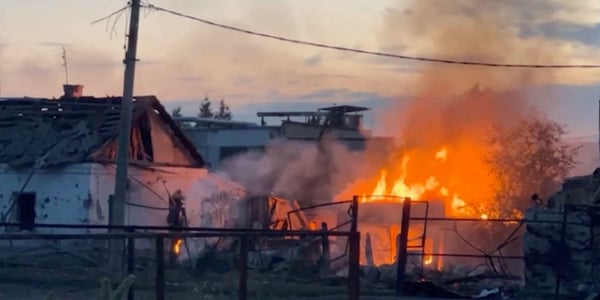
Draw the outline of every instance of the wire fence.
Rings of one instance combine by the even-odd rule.
[[[59,294],[61,299],[80,299],[98,292],[98,286],[105,290],[114,289],[114,293],[128,293],[128,299],[184,299],[211,296],[215,299],[236,297],[240,299],[265,299],[314,294],[335,296],[339,298],[358,299],[360,295],[372,294],[377,288],[370,282],[369,267],[373,265],[372,228],[362,227],[370,221],[359,214],[359,197],[353,197],[349,211],[348,231],[340,226],[315,228],[310,230],[268,230],[186,227],[174,233],[170,227],[158,226],[126,226],[47,224],[34,224],[34,232],[25,233],[17,232],[0,234],[0,298],[36,297],[12,294],[10,284],[35,285],[40,293],[53,291]],[[434,279],[439,283],[456,287],[464,282],[489,278],[523,283],[526,256],[523,252],[523,237],[526,233],[526,227],[541,224],[557,229],[558,238],[563,244],[567,242],[570,228],[588,228],[593,225],[593,221],[566,217],[574,208],[566,208],[559,219],[498,219],[452,218],[421,216],[416,205],[431,209],[426,201],[405,201],[397,203],[401,208],[401,214],[391,213],[400,230],[394,234],[393,248],[385,250],[392,253],[393,283],[394,294],[402,295],[411,292],[411,284]],[[114,271],[107,266],[109,240],[122,242],[122,276],[115,282]],[[556,296],[561,294],[560,286],[568,279],[558,272]],[[20,227],[20,223],[0,223],[0,228]],[[325,209],[332,205],[317,205],[306,210]],[[384,267],[377,263],[379,278],[384,272]],[[127,282],[126,274],[135,275],[135,281]],[[451,267],[468,266],[468,270],[458,271]],[[363,214],[369,213],[369,207],[365,204],[361,210]],[[111,280],[107,287],[103,287],[104,277]],[[300,213],[301,209],[292,211],[287,217]],[[381,218],[374,221],[383,224],[388,221]],[[443,277],[448,269],[451,276]],[[574,257],[569,263],[578,263]],[[488,273],[483,277],[481,269]]]
[[[323,252],[331,237],[347,237],[350,247],[346,262],[347,269],[335,285],[328,284],[324,293],[334,294],[351,299],[358,299],[359,290],[358,253],[359,233],[344,231],[288,231],[200,228],[188,228],[180,232],[171,232],[165,227],[77,225],[54,224],[40,224],[40,228],[51,228],[59,230],[110,230],[119,232],[103,233],[8,233],[0,235],[0,243],[2,243],[0,281],[4,285],[0,290],[0,298],[45,298],[51,293],[55,293],[59,299],[80,299],[100,293],[118,293],[127,294],[127,299],[196,299],[209,296],[215,299],[236,297],[240,299],[276,299],[283,294],[301,295],[314,288],[316,283],[305,282],[314,273],[326,268]],[[110,269],[107,264],[109,239],[123,244],[121,272]],[[279,243],[279,251],[275,250],[278,246],[261,247],[272,241]],[[0,224],[10,228],[20,224]],[[10,284],[21,285],[11,289]],[[32,287],[23,290],[22,285]],[[151,229],[155,232],[141,232]]]
[[[598,226],[593,219],[597,214],[597,208],[573,205],[567,205],[560,211],[537,209],[526,219],[487,219],[431,217],[427,215],[414,217],[411,213],[411,206],[420,203],[405,199],[402,203],[402,226],[398,239],[398,268],[396,288],[399,294],[404,294],[407,289],[407,279],[412,265],[412,274],[416,273],[423,280],[436,280],[438,284],[451,285],[465,293],[470,288],[483,288],[472,283],[488,279],[488,288],[499,284],[490,280],[504,280],[503,288],[516,294],[531,292],[550,295],[560,298],[582,292],[574,292],[569,286],[575,284],[580,289],[588,283],[580,278],[573,277],[573,272],[585,277],[591,277],[591,285],[598,281],[593,254],[597,246],[594,243],[594,229]],[[440,276],[441,262],[448,270],[448,264],[471,266],[470,270],[454,271],[453,278]],[[536,283],[535,276],[541,276],[554,283]],[[547,274],[539,275],[539,266],[552,271]],[[412,233],[417,238],[409,239],[411,232],[415,227],[422,232]],[[443,251],[435,245],[435,241],[441,241],[444,246]],[[587,249],[592,251],[590,257],[579,249]],[[425,243],[428,239],[434,241],[434,247]],[[529,244],[526,244],[525,235],[529,235]],[[483,265],[487,272],[478,270]],[[461,288],[457,288],[458,283],[465,283]],[[473,263],[473,259],[478,259],[481,263]],[[583,213],[587,218],[575,213]],[[523,286],[528,281],[530,286]],[[421,251],[410,251],[416,248]],[[543,247],[539,243],[548,245]],[[512,281],[512,285],[506,281]]]

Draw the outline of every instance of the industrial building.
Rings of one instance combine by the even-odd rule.
[[[353,151],[361,151],[367,148],[367,143],[376,146],[384,151],[394,148],[394,138],[382,137],[374,137],[370,131],[363,127],[363,112],[370,108],[347,105],[342,105],[317,109],[317,111],[292,111],[270,112],[258,112],[256,117],[260,118],[260,123],[230,121],[207,118],[189,117],[174,118],[188,137],[193,143],[211,168],[218,168],[220,162],[229,157],[243,152],[264,149],[271,141],[279,139],[301,141],[318,141],[326,127],[327,133]],[[281,119],[281,125],[267,125],[266,118]]]

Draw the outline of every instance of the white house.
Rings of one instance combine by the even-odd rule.
[[[20,222],[22,229],[28,229],[34,224],[109,224],[109,196],[114,192],[116,147],[120,110],[121,98],[63,97],[59,99],[44,99],[22,98],[0,99],[0,211],[3,222]],[[232,226],[242,218],[237,212],[245,192],[239,185],[210,173],[204,167],[204,159],[172,120],[155,96],[143,96],[134,98],[131,133],[129,179],[126,207],[126,224],[166,226],[167,211],[169,195],[179,189],[186,198],[185,203],[189,226],[208,226],[217,227]],[[58,229],[34,228],[38,232],[58,232]],[[89,232],[89,230],[71,230],[70,232]]]

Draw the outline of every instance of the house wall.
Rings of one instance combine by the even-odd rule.
[[[239,209],[245,207],[240,205],[244,196],[243,189],[239,186],[229,181],[220,178],[204,169],[195,168],[165,167],[148,168],[130,167],[129,172],[129,188],[125,213],[126,224],[144,226],[167,226],[168,202],[168,193],[173,193],[179,189],[186,198],[184,203],[186,207],[188,226],[193,227],[212,227],[216,228],[235,227],[245,223],[245,217]],[[114,188],[114,166],[95,164],[92,168],[92,178],[91,190],[92,198],[107,206],[107,200]],[[217,238],[203,239],[186,239],[186,251],[182,252],[181,259],[186,259],[190,255],[195,255],[208,244],[213,244],[217,242]],[[154,241],[140,241],[136,243],[136,248],[152,247]]]
[[[244,194],[243,189],[234,183],[207,172],[207,169],[170,167],[144,168],[131,166],[129,170],[130,181],[125,214],[127,225],[167,226],[168,192],[172,193],[179,189],[186,198],[185,202],[189,226],[198,227],[233,227],[244,222],[245,216],[239,212]],[[36,224],[92,224],[107,225],[109,220],[109,196],[114,192],[114,181],[116,168],[112,165],[106,165],[94,163],[83,163],[59,169],[36,171],[23,192],[36,192]],[[0,207],[3,213],[8,209],[12,192],[20,191],[31,171],[16,171],[0,166]],[[74,233],[105,232],[105,230],[38,228],[34,229],[40,233]],[[189,241],[197,252],[208,240]],[[21,245],[25,242],[14,243],[10,245]],[[0,245],[6,246],[8,244],[0,241]]]
[[[237,209],[243,195],[243,189],[237,185],[208,172],[205,168],[158,167],[150,168],[130,167],[129,174],[130,179],[125,215],[127,225],[154,226],[166,226],[168,202],[168,194],[180,190],[186,198],[185,203],[189,226],[214,227],[221,227],[234,226],[233,221],[242,217],[238,215]],[[109,195],[113,193],[114,187],[114,177],[116,169],[111,165],[93,164],[91,175],[91,191],[92,199],[108,204]],[[103,220],[97,219],[100,223]]]
[[[90,193],[90,172],[91,164],[76,164],[64,168],[40,170],[35,171],[27,184],[25,184],[32,171],[28,170],[16,171],[0,165],[0,208],[3,214],[7,212],[11,204],[11,196],[13,192],[34,192],[36,196],[36,223],[86,224],[95,219],[107,218],[107,210],[97,209],[99,204],[92,197]],[[39,229],[38,231],[48,233],[59,232],[55,229]],[[14,219],[7,219],[7,221],[17,221],[16,215]],[[90,218],[90,212],[94,212],[94,218]],[[61,229],[60,232],[69,232]]]
[[[182,165],[192,165],[194,164],[187,154],[184,151],[181,145],[176,142],[165,123],[159,120],[156,114],[149,112],[148,114],[151,131],[153,155],[154,162],[175,164]]]

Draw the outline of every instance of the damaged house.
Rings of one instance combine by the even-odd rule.
[[[109,224],[109,198],[114,191],[116,168],[115,164],[121,97],[98,98],[73,95],[54,99],[20,98],[0,99],[0,210],[2,221],[21,224],[21,228],[5,228],[6,231],[34,229],[39,232],[55,232],[49,228],[35,228],[34,224]],[[237,184],[210,173],[204,167],[203,158],[174,122],[156,97],[152,96],[135,97],[133,104],[130,151],[129,178],[125,214],[127,225],[167,226],[169,196],[177,192],[184,195],[188,226],[233,227],[239,219],[235,210],[245,191]]]

